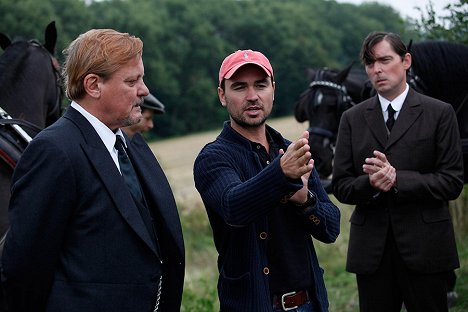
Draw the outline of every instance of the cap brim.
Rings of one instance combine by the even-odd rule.
[[[159,101],[156,97],[151,94],[150,94],[146,96],[145,95],[143,103],[140,104],[140,106],[146,109],[150,109],[154,111],[156,113],[161,114],[165,113],[165,107],[163,103]]]
[[[223,79],[230,79],[239,68],[246,65],[253,64],[251,65],[256,65],[263,69],[268,76],[271,77],[271,74],[269,70],[264,66],[263,65],[256,62],[245,62],[241,64],[239,64],[237,65],[232,68],[224,75]]]

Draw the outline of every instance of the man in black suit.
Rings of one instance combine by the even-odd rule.
[[[64,72],[67,95],[72,101],[64,116],[37,135],[24,152],[14,172],[9,213],[11,227],[6,241],[2,260],[8,301],[11,311],[100,311],[179,311],[184,277],[184,246],[179,218],[174,198],[166,177],[150,149],[138,133],[130,142],[119,128],[137,123],[142,118],[140,104],[149,92],[143,81],[144,69],[142,58],[143,44],[139,38],[108,29],[97,29],[82,34],[65,50],[66,58]],[[129,176],[134,179],[132,184],[126,183]]]
[[[408,87],[406,80],[406,71],[411,67],[411,57],[400,37],[392,33],[370,33],[362,45],[361,56],[370,80],[378,94],[348,110],[343,114],[340,124],[334,161],[333,190],[337,199],[344,203],[357,205],[350,219],[351,224],[347,264],[347,271],[356,273],[359,293],[360,310],[373,312],[400,311],[403,301],[408,312],[421,311],[447,311],[446,274],[459,266],[453,228],[448,209],[447,201],[457,198],[463,188],[463,163],[456,117],[451,105],[418,93]]]

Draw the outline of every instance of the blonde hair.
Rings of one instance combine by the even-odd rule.
[[[95,74],[107,80],[114,73],[123,65],[127,63],[138,55],[142,55],[143,43],[138,37],[132,36],[127,33],[121,33],[111,29],[93,29],[78,36],[63,52],[66,57],[62,72],[65,84],[67,97],[72,100],[77,100],[82,98],[85,94],[83,82],[86,75],[91,74]]]

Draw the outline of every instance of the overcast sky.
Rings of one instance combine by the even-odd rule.
[[[393,7],[398,11],[405,17],[408,16],[414,19],[419,19],[421,15],[419,11],[413,8],[416,7],[422,8],[423,12],[427,12],[426,7],[430,0],[373,0],[375,1],[367,0],[335,0],[338,2],[346,2],[350,3],[359,4],[363,2],[378,2],[383,4],[387,4]],[[454,0],[431,0],[437,16],[437,12],[443,12],[443,9],[447,4],[456,2]]]

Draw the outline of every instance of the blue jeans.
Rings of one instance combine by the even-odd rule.
[[[308,302],[300,306],[296,309],[288,310],[291,312],[314,312],[314,309],[312,303]],[[281,308],[277,309],[272,310],[275,312],[283,312],[285,311]]]

